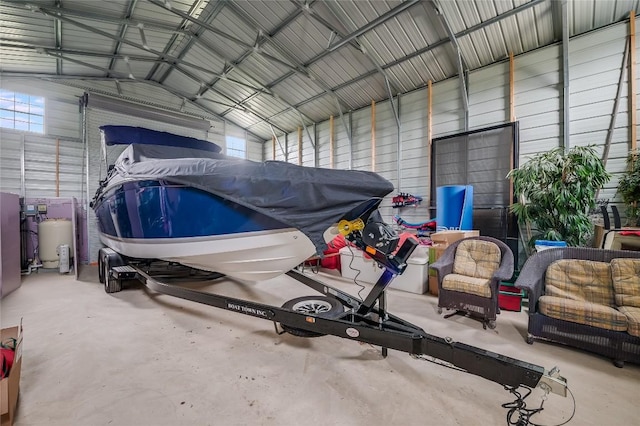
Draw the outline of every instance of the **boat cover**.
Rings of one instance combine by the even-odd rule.
[[[115,125],[106,125],[100,127],[102,137],[105,145],[149,144],[158,145],[186,147],[191,148],[214,152],[221,152],[222,148],[217,144],[207,141],[185,136],[138,127]]]
[[[132,144],[122,152],[115,164],[113,175],[109,179],[107,186],[115,185],[122,180],[165,180],[194,187],[240,204],[302,231],[314,244],[319,255],[327,247],[322,234],[335,224],[347,213],[372,199],[380,199],[395,189],[390,182],[374,172],[304,167],[280,161],[255,162],[191,148],[137,144]]]

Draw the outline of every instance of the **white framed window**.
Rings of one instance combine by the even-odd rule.
[[[4,90],[0,90],[0,127],[44,134],[44,118],[45,102],[44,97],[34,96]]]
[[[246,158],[246,143],[245,139],[240,138],[231,136],[226,136],[226,155],[230,156],[242,158]]]

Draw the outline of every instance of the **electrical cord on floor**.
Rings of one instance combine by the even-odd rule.
[[[531,393],[532,389],[526,386],[521,386],[528,392],[523,396],[515,387],[504,385],[505,390],[507,390],[511,393],[516,396],[516,400],[501,405],[509,410],[506,417],[507,425],[522,426],[548,426],[546,425],[542,425],[531,422],[531,417],[544,409],[543,406],[546,399],[546,394],[543,398],[539,408],[528,409],[525,400]],[[568,387],[567,389],[572,398],[573,404],[573,408],[571,416],[566,421],[552,426],[561,426],[567,424],[574,417],[576,408],[575,397]],[[514,415],[519,416],[514,421]]]
[[[363,299],[361,292],[367,288],[356,280],[362,271],[359,269],[352,267],[355,256],[351,245],[348,244],[347,246],[349,249],[351,256],[351,258],[348,266],[351,270],[356,271],[356,275],[353,279],[354,284],[355,284],[360,288],[358,291],[358,298]]]

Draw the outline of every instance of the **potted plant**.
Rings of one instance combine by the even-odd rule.
[[[636,150],[635,152],[630,152],[627,158],[627,169],[620,179],[618,185],[618,193],[621,197],[622,201],[626,204],[627,225],[632,226],[640,226],[640,151]]]
[[[527,226],[530,247],[538,239],[546,240],[565,241],[570,246],[586,246],[593,231],[593,225],[588,215],[589,210],[595,208],[595,195],[597,190],[610,180],[610,176],[606,171],[604,165],[592,146],[584,147],[576,146],[565,153],[563,148],[558,148],[536,155],[518,169],[512,170],[508,176],[513,178],[514,190],[517,202],[511,206],[511,210],[516,216],[520,224]]]

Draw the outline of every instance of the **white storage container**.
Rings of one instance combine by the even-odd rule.
[[[428,247],[418,246],[407,262],[407,267],[402,275],[395,277],[389,287],[413,293],[422,294],[428,290]],[[354,279],[360,270],[360,274],[357,277],[357,281],[371,284],[375,284],[384,271],[370,258],[365,258],[361,250],[354,248],[345,247],[340,250],[342,277],[349,279]]]
[[[402,275],[395,277],[389,287],[418,294],[424,294],[428,289],[428,252],[423,253],[420,249],[423,247],[418,247],[407,261],[407,267]]]
[[[44,268],[59,268],[59,263],[58,246],[66,244],[73,253],[73,241],[72,222],[68,219],[46,219],[38,224],[39,257]]]
[[[363,252],[355,247],[345,247],[339,250],[341,260],[341,273],[344,278],[351,279],[355,279],[357,275],[357,281],[360,282],[375,284],[381,275],[382,275],[383,269],[379,267],[375,261],[369,257],[363,257]]]

